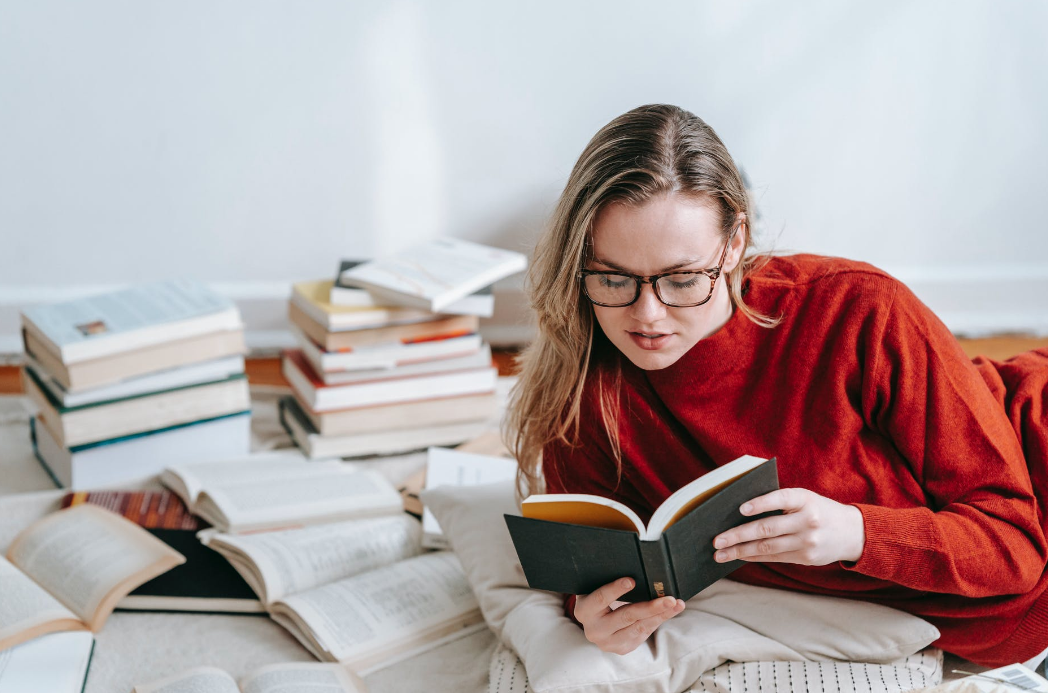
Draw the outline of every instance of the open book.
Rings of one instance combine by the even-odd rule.
[[[119,600],[138,586],[184,561],[181,555],[139,527],[113,513],[92,505],[83,505],[53,513],[29,526],[14,539],[5,558],[0,558],[0,584],[4,588],[0,604],[0,651],[47,633],[82,630],[99,631]]]
[[[181,497],[190,510],[221,531],[238,532],[289,527],[335,521],[350,518],[400,513],[402,509],[401,497],[394,487],[377,472],[359,469],[336,460],[307,461],[298,452],[260,454],[237,460],[171,466],[160,475],[161,482]]]
[[[397,516],[346,521],[291,530],[238,535],[203,530],[200,540],[229,560],[258,595],[271,615],[319,659],[344,663],[358,672],[417,653],[483,625],[477,604],[460,565],[451,553],[421,554],[419,520],[403,514]]]
[[[778,489],[777,462],[745,455],[714,470],[677,490],[656,509],[646,526],[632,509],[617,501],[588,494],[539,494],[525,499],[522,504],[522,516],[504,516],[530,588],[573,594],[586,594],[619,578],[632,577],[636,587],[620,599],[624,601],[644,601],[667,595],[686,600],[742,565],[741,561],[718,563],[713,559],[713,538],[731,528],[764,516],[745,517],[738,511],[743,502]]]
[[[260,668],[241,679],[239,683],[228,673],[215,667],[198,667],[167,678],[133,687],[132,693],[291,693],[300,692],[321,693],[363,693],[367,690],[362,681],[342,666],[335,664],[303,663],[271,664]]]

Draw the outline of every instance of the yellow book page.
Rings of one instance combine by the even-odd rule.
[[[331,279],[294,283],[294,290],[324,312],[328,314],[347,313],[359,313],[365,311],[376,311],[376,306],[337,306],[330,303],[330,292],[334,283]]]
[[[701,493],[695,496],[677,511],[667,523],[666,528],[674,524],[711,497],[734,482],[738,477],[728,480]]]
[[[559,500],[539,502],[523,502],[522,507],[522,516],[529,518],[572,524],[638,532],[642,531],[630,517],[618,509],[597,503],[577,500]]]

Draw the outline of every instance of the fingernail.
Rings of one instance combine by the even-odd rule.
[[[727,560],[727,556],[726,552],[721,551],[717,551],[714,556],[715,560],[719,562],[723,562]]]
[[[714,546],[718,549],[726,547],[727,542],[724,538],[717,538],[714,542]]]
[[[747,502],[741,506],[740,511],[743,514],[747,514],[751,511],[753,507],[751,503]]]
[[[622,581],[622,586],[627,589],[632,589],[633,587],[633,582],[632,580],[627,578]]]
[[[677,600],[672,597],[664,597],[661,601],[661,605],[664,609],[671,608],[675,606]]]
[[[686,603],[682,600],[678,599],[676,605],[677,609],[681,611],[684,610]]]

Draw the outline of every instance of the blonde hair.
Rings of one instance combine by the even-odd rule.
[[[778,321],[753,311],[743,300],[743,279],[757,260],[746,251],[752,247],[751,206],[744,181],[731,156],[712,128],[692,113],[672,105],[647,105],[631,110],[605,125],[590,141],[576,162],[544,234],[538,241],[526,281],[529,300],[537,318],[537,337],[519,357],[520,377],[511,395],[504,435],[518,462],[518,493],[522,496],[543,490],[539,471],[542,447],[555,440],[576,445],[583,389],[592,364],[595,320],[592,307],[580,290],[579,273],[586,261],[593,222],[600,210],[612,201],[638,206],[657,196],[672,193],[702,197],[721,213],[723,239],[728,239],[742,218],[746,228],[743,258],[725,277],[732,306],[762,326],[773,326]],[[621,456],[617,429],[619,368],[610,373],[601,372],[596,380],[601,418],[621,475]]]

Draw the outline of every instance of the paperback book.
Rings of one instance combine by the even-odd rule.
[[[349,270],[366,262],[358,260],[342,260],[329,293],[330,303],[337,306],[348,306],[365,307],[378,305],[374,296],[361,286],[354,284],[343,276]],[[471,294],[444,307],[441,312],[449,314],[475,315],[479,317],[491,317],[494,309],[494,298],[492,286],[488,285]]]
[[[5,557],[0,559],[0,583],[4,588],[4,598],[0,600],[0,651],[46,634],[67,631],[99,631],[118,602],[136,587],[184,562],[184,557],[139,527],[113,513],[90,504],[55,512],[30,525],[15,537]]]
[[[636,603],[670,595],[686,601],[706,587],[743,565],[742,561],[719,563],[714,560],[713,538],[724,531],[772,513],[745,518],[738,510],[744,502],[778,489],[777,462],[745,455],[714,470],[676,491],[660,505],[645,525],[634,511],[618,501],[588,494],[542,494],[530,496],[522,502],[522,516],[504,516],[530,588],[573,594],[588,594],[604,585],[624,577],[634,578],[635,588],[619,599]]]
[[[396,254],[363,263],[341,273],[341,279],[348,284],[365,288],[380,301],[441,312],[462,298],[526,268],[526,258],[522,254],[456,239],[441,238],[411,248]]]

